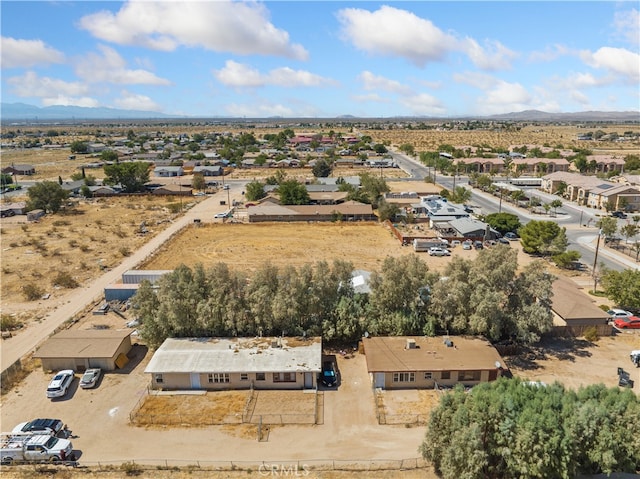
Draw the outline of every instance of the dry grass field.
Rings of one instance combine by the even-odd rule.
[[[25,303],[24,285],[35,285],[45,294],[49,294],[51,303],[58,292],[75,283],[81,285],[96,277],[106,268],[113,267],[160,231],[178,214],[173,212],[178,205],[176,198],[149,196],[109,198],[75,201],[68,207],[54,215],[48,215],[35,222],[26,222],[25,216],[16,216],[2,219],[1,226],[2,251],[0,276],[3,313],[18,313],[31,315],[28,311],[38,307],[38,302]],[[140,233],[140,224],[145,223],[146,234]],[[45,308],[46,304],[40,300],[40,307]]]

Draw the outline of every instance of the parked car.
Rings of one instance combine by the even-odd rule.
[[[87,389],[95,387],[102,373],[101,368],[92,368],[86,370],[82,377],[80,381],[80,388]]]
[[[478,250],[481,249],[483,249],[484,246],[482,241],[477,240],[475,241],[474,242],[474,248]]]
[[[607,313],[612,320],[614,320],[618,318],[630,317],[634,315],[630,312],[625,310],[619,309],[611,309],[607,311]]]
[[[452,240],[450,246],[453,248],[461,244],[461,241],[459,240]]]
[[[44,434],[56,436],[64,430],[64,425],[63,421],[59,419],[44,418],[41,418],[30,421],[21,423],[13,428],[12,433],[17,434],[31,433],[40,434]]]
[[[615,318],[613,325],[618,329],[640,329],[640,317],[632,316],[628,317]]]
[[[435,247],[431,247],[428,252],[430,256],[450,256],[451,254],[449,250],[445,248]]]
[[[610,216],[621,219],[626,219],[628,215],[623,212],[620,211],[616,211],[610,214],[612,215]]]
[[[504,236],[507,240],[514,241],[518,240],[519,238],[517,234],[513,232],[507,232]]]
[[[223,186],[223,190],[228,190],[230,189],[230,185],[226,184]]]
[[[470,241],[464,241],[462,244],[462,248],[465,250],[471,250],[472,248],[472,242]]]
[[[321,377],[322,384],[328,387],[334,387],[337,383],[337,376],[335,366],[333,361],[324,361],[322,370]]]
[[[47,389],[47,398],[55,398],[64,396],[67,392],[75,377],[74,370],[62,370],[57,373],[50,382]]]
[[[510,245],[510,241],[508,239],[504,238],[498,238],[497,242],[501,244]]]
[[[640,367],[640,350],[632,350],[630,354],[630,358],[632,362],[636,367]]]

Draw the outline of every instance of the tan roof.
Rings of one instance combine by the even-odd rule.
[[[400,336],[396,337],[371,337],[363,340],[368,372],[384,372],[462,370],[491,370],[496,369],[496,362],[504,367],[504,362],[495,348],[486,339],[456,336],[449,336],[448,338],[454,345],[449,348],[445,343],[445,337],[413,337]],[[407,348],[407,340],[415,340],[416,349]]]
[[[62,331],[56,334],[44,342],[34,355],[35,358],[85,358],[89,357],[98,358],[109,358],[113,356],[125,338],[131,334],[132,330],[79,330],[72,329]]]
[[[595,319],[602,319],[603,323],[608,317],[607,313],[594,304],[594,303],[586,294],[581,291],[576,283],[569,278],[560,276],[554,282],[552,286],[553,292],[552,303],[551,307],[553,311],[566,321],[574,320]]]
[[[343,200],[347,198],[349,192],[336,191],[338,192],[308,192],[310,200],[315,201],[329,200],[336,201]]]

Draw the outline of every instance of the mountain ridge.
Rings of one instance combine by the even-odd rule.
[[[0,116],[3,121],[12,120],[16,121],[71,120],[106,120],[129,119],[177,119],[226,118],[219,116],[196,116],[174,115],[157,112],[138,110],[128,110],[103,107],[85,107],[56,105],[45,107],[40,107],[23,103],[9,103],[1,102],[0,107]],[[482,116],[463,115],[451,117],[406,116],[400,117],[391,117],[387,119],[405,118],[426,119],[436,121],[480,119],[485,120],[538,121],[636,121],[640,122],[640,111],[594,111],[555,113],[546,112],[538,110],[524,110],[524,111]],[[346,114],[333,117],[337,119],[358,119],[355,115]],[[382,120],[386,118],[374,118]]]

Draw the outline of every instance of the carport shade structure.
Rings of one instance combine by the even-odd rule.
[[[100,368],[109,371],[122,367],[128,362],[127,355],[131,348],[131,330],[86,330],[68,329],[60,332],[52,336],[41,345],[34,354],[34,358],[41,359],[44,370],[53,371],[68,369],[79,371],[91,368]]]

